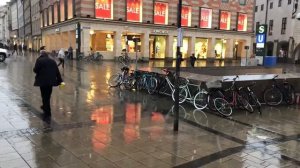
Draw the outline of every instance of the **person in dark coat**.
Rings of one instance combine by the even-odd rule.
[[[190,57],[190,62],[192,67],[194,67],[196,59],[194,52]]]
[[[43,104],[41,107],[44,113],[43,114],[43,120],[46,121],[50,122],[51,116],[51,112],[50,101],[52,92],[52,88],[61,84],[63,81],[57,65],[55,61],[49,57],[45,50],[45,46],[40,47],[40,57],[38,58],[37,59],[33,70],[36,75],[35,79],[34,86],[40,87],[41,95]]]

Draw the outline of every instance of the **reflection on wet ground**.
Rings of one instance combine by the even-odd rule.
[[[169,97],[145,94],[147,93],[108,88],[106,83],[110,76],[119,71],[120,67],[112,62],[105,62],[96,64],[72,61],[67,61],[64,69],[60,69],[66,84],[65,88],[53,90],[52,105],[53,117],[51,125],[42,122],[39,108],[41,103],[39,89],[33,87],[34,74],[32,70],[36,56],[30,55],[23,57],[10,57],[6,63],[0,63],[0,162],[0,168],[19,167],[68,167],[72,168],[99,167],[188,167],[300,167],[300,147],[299,138],[300,126],[299,122],[300,114],[297,106],[264,107],[262,116],[256,113],[251,114],[241,111],[236,111],[232,118],[223,118],[213,112],[196,110],[189,104],[183,104],[180,108],[180,130],[177,134],[172,132],[173,120],[173,103]],[[149,65],[141,63],[140,67]]]

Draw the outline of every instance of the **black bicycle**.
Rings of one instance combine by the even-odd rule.
[[[251,83],[251,84],[244,86],[240,88],[240,93],[243,97],[247,99],[247,101],[252,105],[250,106],[255,106],[260,114],[261,112],[261,103],[254,92],[252,88],[254,87],[256,83],[254,82]]]
[[[275,106],[281,104],[283,100],[284,101],[288,104],[291,105],[295,103],[295,91],[293,86],[287,82],[286,78],[283,83],[278,83],[276,79],[277,77],[278,79],[278,75],[277,75],[273,77],[272,80],[273,83],[271,88],[267,88],[264,92],[264,100],[266,104],[273,106]]]

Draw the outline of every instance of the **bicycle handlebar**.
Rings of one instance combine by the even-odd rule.
[[[278,78],[279,75],[276,75],[271,79],[275,80],[274,79]]]

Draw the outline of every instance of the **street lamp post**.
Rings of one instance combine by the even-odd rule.
[[[179,85],[180,69],[180,65],[182,57],[181,55],[180,48],[182,45],[182,35],[181,20],[182,2],[182,0],[179,0],[178,8],[177,25],[178,29],[177,42],[177,57],[176,62],[175,79],[175,106],[174,104],[175,110],[174,108],[175,112],[174,121],[173,130],[177,132],[178,131],[179,123]]]

